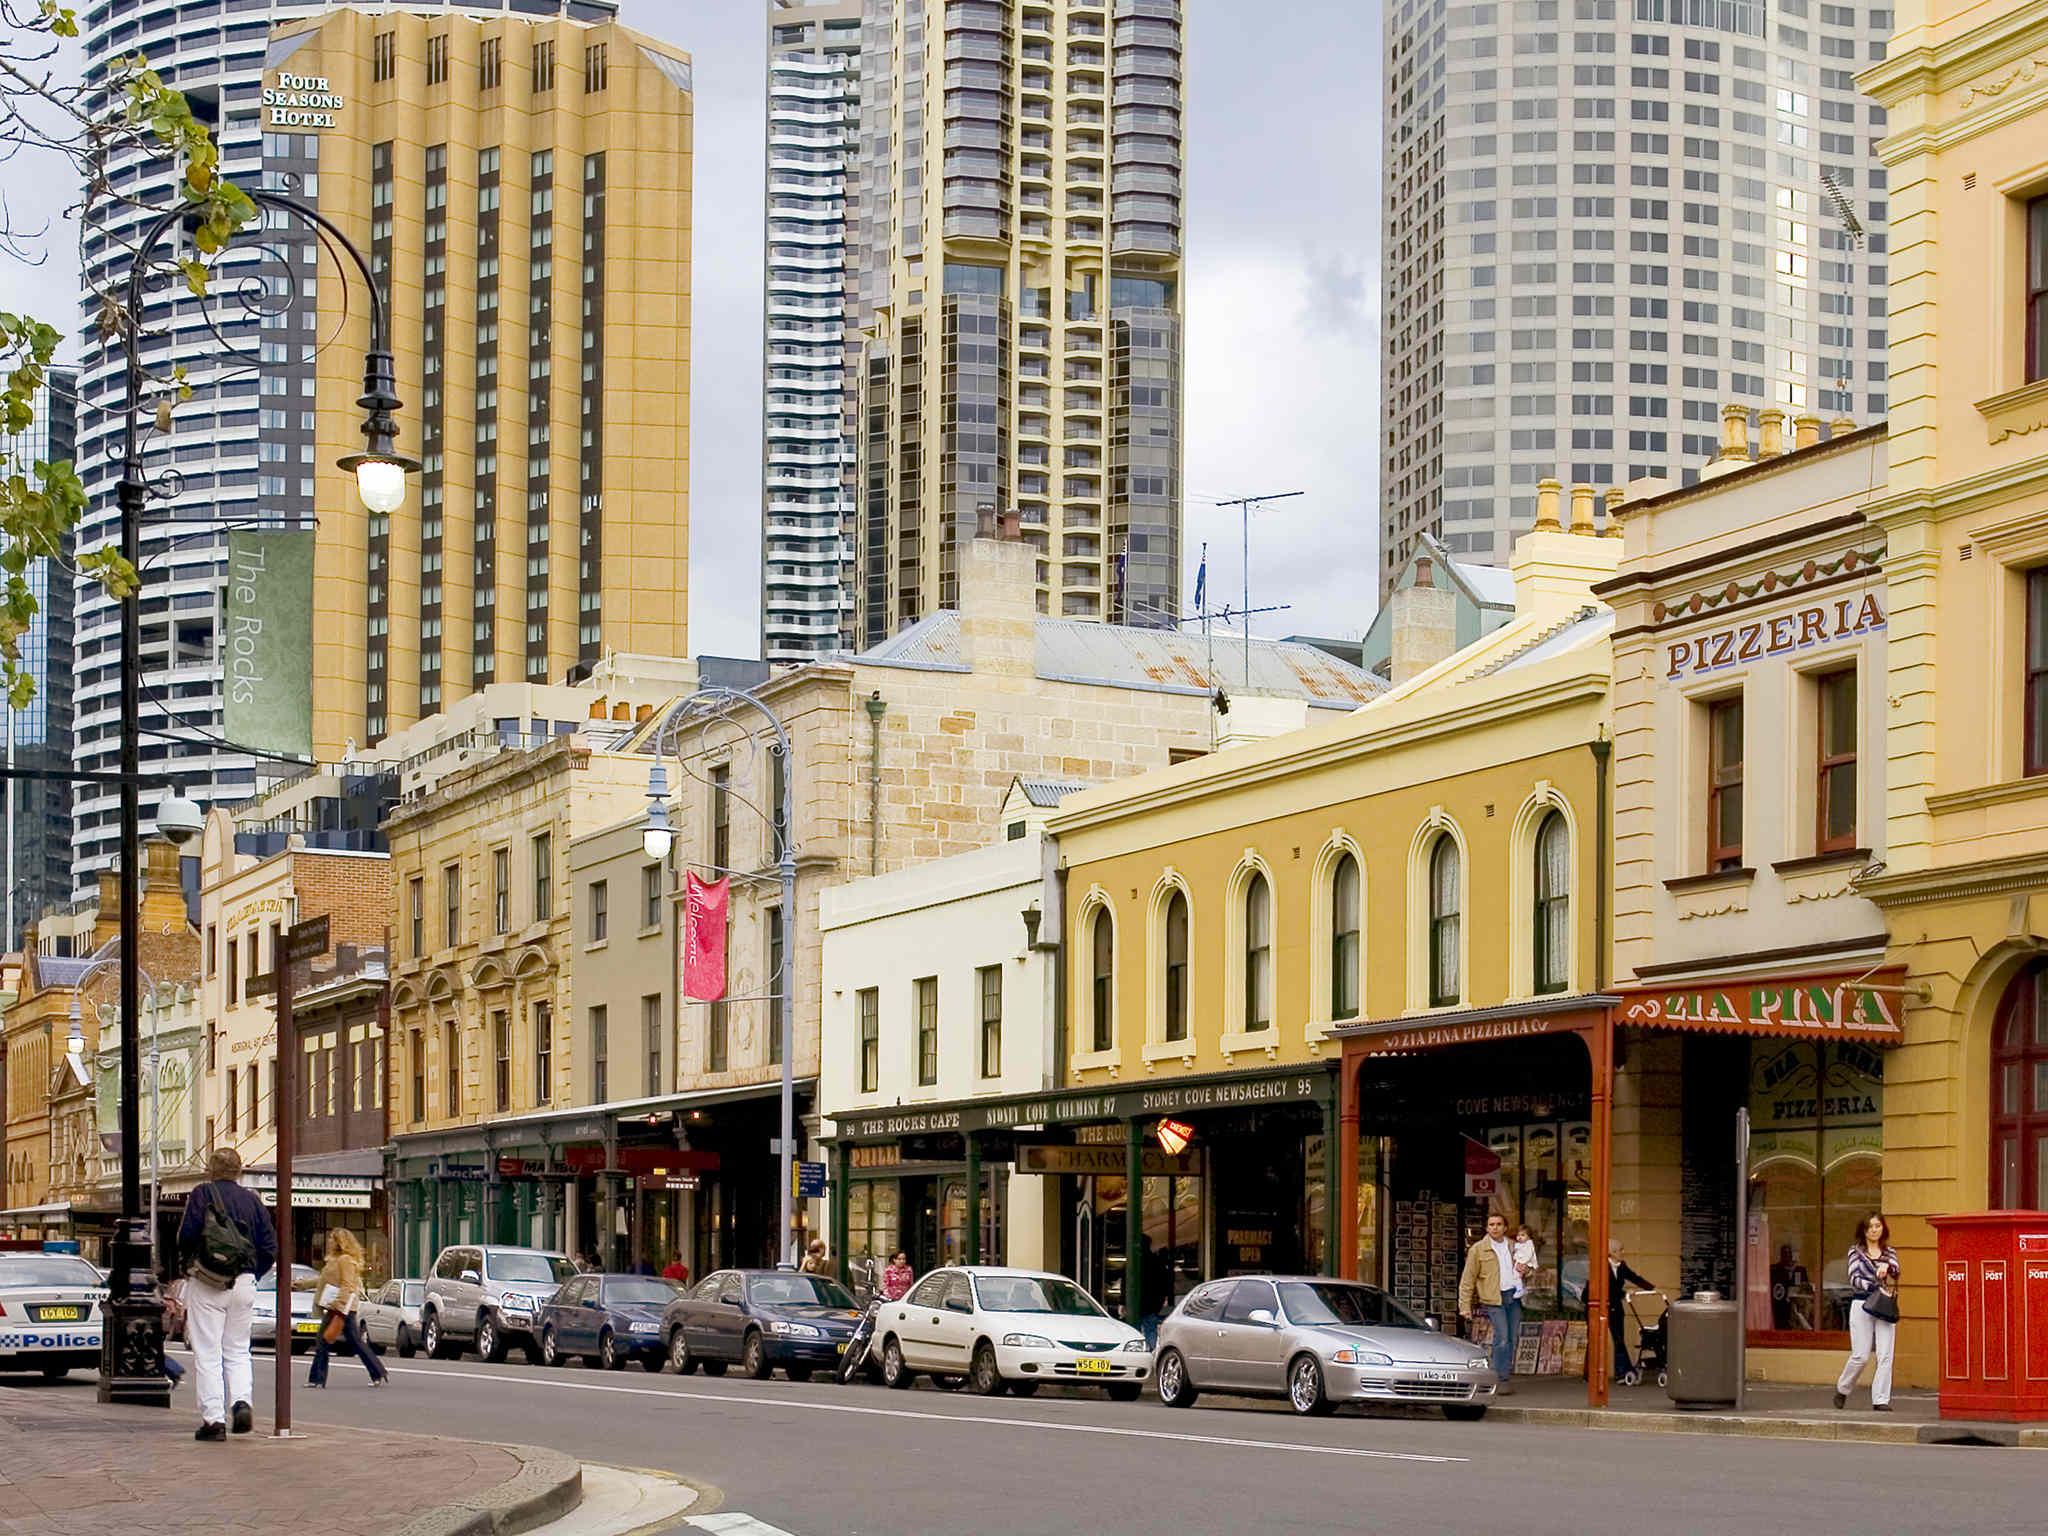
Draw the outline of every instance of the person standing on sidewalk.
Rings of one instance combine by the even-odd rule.
[[[243,1163],[233,1148],[217,1148],[206,1160],[207,1179],[188,1195],[178,1245],[186,1262],[189,1282],[185,1288],[186,1331],[195,1356],[196,1389],[202,1421],[195,1440],[225,1440],[231,1404],[233,1433],[246,1434],[253,1428],[250,1334],[256,1278],[278,1260],[277,1241],[271,1218],[257,1197],[239,1183]]]
[[[1624,1305],[1627,1288],[1632,1285],[1640,1291],[1650,1291],[1656,1288],[1626,1263],[1621,1239],[1610,1239],[1608,1260],[1609,1278],[1607,1298],[1608,1316],[1612,1349],[1611,1373],[1614,1380],[1621,1381],[1629,1371],[1625,1311]]]
[[[321,1272],[317,1301],[324,1315],[309,1375],[309,1387],[326,1388],[331,1342],[336,1342],[356,1356],[366,1368],[372,1388],[385,1386],[389,1374],[361,1334],[355,1311],[362,1291],[362,1250],[353,1233],[336,1227],[328,1233],[326,1259]],[[338,1318],[340,1334],[338,1342],[329,1340]]]
[[[1888,1224],[1881,1213],[1872,1211],[1863,1224],[1859,1239],[1848,1255],[1848,1277],[1853,1295],[1848,1310],[1851,1352],[1839,1378],[1833,1400],[1836,1409],[1844,1408],[1865,1363],[1875,1354],[1876,1365],[1871,1392],[1873,1410],[1889,1412],[1896,1326],[1899,1316],[1896,1298],[1900,1275],[1900,1260],[1889,1240]]]
[[[1469,1322],[1473,1318],[1475,1305],[1486,1313],[1492,1329],[1491,1358],[1499,1395],[1512,1394],[1511,1378],[1522,1313],[1523,1279],[1515,1265],[1504,1216],[1496,1212],[1487,1217],[1485,1234],[1469,1248],[1459,1283],[1459,1315]]]
[[[829,1275],[832,1270],[827,1252],[827,1246],[822,1238],[813,1238],[808,1245],[799,1267],[801,1273],[813,1275]]]

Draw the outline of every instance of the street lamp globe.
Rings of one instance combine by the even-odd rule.
[[[656,803],[650,805],[647,822],[643,829],[642,840],[643,851],[650,860],[657,862],[666,861],[673,846],[674,832],[668,821],[666,806]]]
[[[386,514],[395,510],[403,503],[406,485],[406,466],[394,459],[365,455],[357,458],[354,466],[359,497],[366,509],[373,513]]]

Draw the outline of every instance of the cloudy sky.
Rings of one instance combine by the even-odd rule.
[[[1254,630],[1355,636],[1369,623],[1376,591],[1379,124],[1379,1],[1293,0],[1282,9],[1248,0],[1187,0],[1187,259],[1186,602],[1203,541],[1208,541],[1210,603],[1239,602],[1241,570],[1239,514],[1213,506],[1224,498],[1294,489],[1306,494],[1260,513],[1252,528],[1251,600],[1292,607],[1254,621]],[[697,653],[758,654],[762,184],[765,42],[762,0],[621,0],[621,20],[694,53],[697,115],[694,216],[691,649]],[[26,270],[0,257],[0,302],[56,317],[68,310],[72,240],[59,236],[43,269]],[[15,213],[60,214],[61,187],[38,209],[20,164],[5,168],[7,201]]]

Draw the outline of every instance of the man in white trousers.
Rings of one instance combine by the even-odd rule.
[[[194,1438],[200,1441],[223,1441],[232,1415],[232,1433],[245,1434],[253,1428],[250,1334],[256,1279],[277,1261],[277,1241],[270,1215],[255,1195],[238,1182],[243,1167],[239,1155],[229,1147],[209,1154],[206,1180],[188,1195],[178,1246],[188,1267],[186,1331],[195,1355],[195,1382],[202,1422]]]

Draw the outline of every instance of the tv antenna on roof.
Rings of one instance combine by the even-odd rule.
[[[1243,558],[1243,602],[1239,613],[1242,623],[1245,686],[1249,687],[1249,667],[1250,645],[1249,619],[1253,611],[1249,599],[1249,520],[1251,513],[1268,502],[1298,497],[1306,493],[1296,490],[1287,492],[1248,496],[1215,502],[1219,508],[1237,507],[1240,511]]]
[[[1823,171],[1821,175],[1822,184],[1836,211],[1839,220],[1853,247],[1860,248],[1866,233],[1855,212],[1852,203],[1831,173]]]

